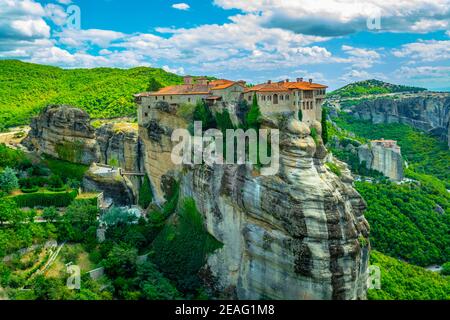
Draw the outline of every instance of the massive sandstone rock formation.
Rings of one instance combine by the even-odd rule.
[[[91,120],[88,114],[79,108],[63,105],[52,105],[44,109],[39,116],[33,119],[31,123],[31,130],[22,143],[29,149],[41,154],[47,154],[59,159],[82,164],[89,165],[95,162],[121,168],[126,172],[137,173],[143,173],[143,158],[141,152],[141,143],[139,137],[137,124],[129,123],[107,123],[96,129],[90,124]],[[125,178],[132,183],[132,194],[136,195],[142,182],[141,177],[132,175]],[[135,201],[133,197],[128,202]]]
[[[224,166],[214,165],[174,166],[170,156],[172,149],[171,135],[174,129],[188,127],[188,122],[169,109],[153,109],[147,122],[140,124],[138,136],[134,127],[111,125],[93,131],[85,114],[67,107],[50,107],[34,121],[33,130],[27,140],[28,144],[39,151],[62,157],[67,155],[57,151],[57,146],[66,141],[84,143],[89,147],[82,146],[80,155],[70,160],[79,160],[86,164],[88,159],[105,163],[115,162],[128,170],[144,170],[150,178],[155,197],[158,202],[165,202],[165,192],[175,176],[179,180],[181,196],[194,198],[208,231],[217,239],[223,243],[223,247],[211,254],[205,267],[211,287],[219,292],[227,292],[232,297],[242,299],[272,298],[277,299],[362,299],[366,297],[369,227],[363,215],[365,203],[352,186],[351,174],[341,162],[342,176],[338,177],[327,169],[323,162],[327,153],[320,136],[320,123],[312,124],[316,132],[313,139],[310,127],[290,115],[278,123],[269,121],[264,125],[281,129],[280,144],[280,172],[273,176],[260,176],[251,167],[234,165]],[[94,189],[105,181],[88,175],[85,182]]]
[[[374,123],[403,123],[408,124],[418,129],[430,132],[446,141],[450,148],[450,93],[445,93],[422,92],[424,93],[406,94],[398,94],[391,97],[382,97],[374,99],[365,100],[359,103],[349,109],[357,117],[363,119],[372,121]]]
[[[27,137],[22,143],[31,150],[35,151],[40,154],[44,153],[60,159],[83,164],[89,164],[98,160],[97,145],[95,137],[95,130],[90,124],[90,117],[86,112],[80,109],[64,105],[60,106],[56,105],[52,105],[45,108],[38,117],[32,119],[31,124],[31,129]]]
[[[365,162],[367,168],[372,169],[378,171],[382,173],[387,177],[394,181],[400,181],[404,178],[403,171],[403,160],[400,149],[399,147],[393,147],[387,146],[380,142],[376,143],[372,142],[372,143],[361,145],[358,149],[358,155],[360,162]]]
[[[368,225],[363,215],[365,203],[352,186],[351,173],[346,169],[341,179],[324,167],[324,158],[327,154],[320,137],[320,123],[313,124],[318,134],[315,141],[311,135],[311,130],[307,125],[296,120],[292,116],[278,125],[269,122],[271,126],[278,126],[281,130],[281,171],[275,176],[258,176],[250,167],[234,165],[202,165],[179,167],[173,165],[169,157],[173,146],[169,136],[175,128],[186,127],[187,123],[168,110],[153,110],[148,122],[140,124],[140,136],[144,144],[145,168],[151,178],[157,197],[164,200],[164,183],[174,176],[180,178],[181,196],[194,198],[198,208],[203,215],[207,231],[224,244],[209,257],[206,268],[210,274],[207,279],[213,279],[212,287],[219,292],[228,292],[230,296],[242,299],[272,298],[277,299],[352,299],[365,298],[368,257]]]

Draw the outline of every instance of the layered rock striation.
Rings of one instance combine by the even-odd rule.
[[[159,182],[160,195],[164,198],[163,185],[164,177],[176,175],[180,180],[181,197],[192,197],[203,216],[207,231],[222,243],[223,247],[215,251],[209,258],[205,268],[210,274],[209,279],[214,279],[210,284],[216,292],[227,293],[229,298],[248,299],[364,299],[366,295],[369,227],[363,215],[365,203],[352,186],[352,179],[349,170],[343,170],[343,176],[339,177],[329,171],[324,164],[324,158],[327,154],[320,137],[320,125],[317,121],[313,125],[317,134],[313,139],[309,125],[291,118],[275,126],[281,129],[281,168],[279,174],[272,176],[260,176],[250,167],[243,165],[201,165],[178,167],[158,161],[169,158],[164,153],[171,151],[170,133],[179,125],[170,113],[162,114],[157,112],[158,120],[144,124],[140,128],[145,134],[141,135],[146,150],[145,154],[153,157],[146,159],[146,168],[156,187]]]
[[[176,179],[180,182],[180,198],[192,197],[202,215],[206,230],[224,245],[209,256],[205,268],[210,276],[205,278],[212,290],[239,299],[365,299],[369,246],[368,242],[369,228],[363,214],[366,204],[353,187],[351,174],[341,162],[342,174],[338,176],[327,169],[324,163],[327,152],[320,137],[320,123],[307,124],[294,119],[293,115],[284,116],[279,121],[271,120],[264,123],[265,128],[280,128],[280,171],[272,176],[263,176],[249,165],[173,165],[171,158],[173,144],[171,137],[173,130],[188,127],[189,123],[170,108],[157,108],[146,110],[149,116],[145,122],[138,122],[140,126],[109,124],[94,130],[83,112],[64,106],[47,108],[34,122],[26,143],[32,149],[64,159],[82,163],[97,162],[121,167],[128,171],[144,172],[149,176],[155,200],[162,203],[171,183]],[[107,196],[123,205],[137,200],[132,180],[106,168],[93,165],[85,178],[84,184],[89,189],[102,189]],[[67,141],[80,143],[79,154],[73,158],[59,152],[57,147]]]
[[[403,170],[403,159],[401,153],[400,147],[398,147],[395,141],[383,140],[379,140],[377,141],[372,141],[368,144],[361,145],[358,149],[358,156],[361,163],[364,162],[367,168],[381,172],[387,177],[394,181],[402,181],[404,177]]]
[[[89,165],[98,160],[98,151],[95,130],[90,124],[90,117],[85,111],[65,105],[50,105],[44,109],[38,117],[32,119],[29,133],[22,143],[30,150],[34,151],[40,154],[44,153],[63,160]]]
[[[363,100],[359,103],[357,103],[349,109],[353,115],[358,118],[372,121],[374,123],[405,123],[421,130],[427,131],[435,135],[440,137],[450,145],[450,93],[445,93],[422,92],[424,93],[406,94],[400,94],[389,97],[383,97],[372,99]]]
[[[117,168],[121,168],[124,172],[131,173],[126,178],[131,184],[132,194],[136,195],[142,182],[142,175],[134,175],[144,173],[143,158],[141,149],[142,147],[137,124],[131,123],[115,122],[107,123],[96,129],[91,125],[91,120],[88,114],[81,109],[65,105],[51,105],[44,109],[39,116],[33,119],[31,123],[31,130],[22,143],[29,149],[40,154],[46,154],[62,160],[88,165],[95,163],[105,164]],[[136,198],[130,197],[130,203]],[[92,190],[93,184],[89,184]]]

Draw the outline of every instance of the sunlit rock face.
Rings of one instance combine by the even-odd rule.
[[[368,256],[368,225],[363,215],[365,203],[353,187],[351,173],[344,168],[340,177],[329,171],[324,163],[327,152],[320,137],[321,131],[320,123],[305,124],[294,119],[292,115],[263,123],[266,128],[278,128],[280,132],[280,171],[272,176],[262,176],[253,168],[242,165],[217,165],[175,166],[170,158],[174,143],[170,140],[173,130],[188,127],[188,121],[180,117],[170,108],[158,108],[148,111],[147,121],[139,122],[139,129],[132,125],[105,126],[95,130],[89,125],[89,120],[82,111],[76,111],[69,107],[50,107],[33,122],[32,131],[27,139],[31,148],[59,157],[66,155],[57,152],[56,147],[64,141],[78,141],[81,152],[74,159],[82,163],[99,162],[121,167],[127,170],[144,172],[149,176],[156,201],[163,203],[171,180],[179,179],[181,197],[194,197],[208,232],[224,245],[210,255],[204,268],[208,286],[217,296],[241,299],[365,299]],[[120,203],[130,204],[135,202],[137,193],[133,181],[128,177],[115,173],[110,176],[92,168],[86,176],[83,184],[93,190],[100,189]]]
[[[220,293],[228,292],[229,296],[240,299],[364,299],[366,295],[368,248],[366,242],[360,239],[368,237],[369,227],[363,215],[365,203],[352,186],[351,174],[345,169],[341,178],[327,170],[323,163],[326,151],[320,138],[313,139],[310,134],[310,126],[292,119],[281,128],[281,168],[279,174],[272,176],[258,176],[247,166],[195,166],[181,176],[182,195],[193,197],[204,216],[207,230],[225,245],[209,257],[207,265],[214,283],[210,284]],[[312,124],[320,134],[320,123]]]
[[[122,169],[125,173],[130,173],[126,177],[132,186],[133,193],[137,194],[142,181],[142,176],[137,174],[144,174],[143,156],[141,151],[142,145],[140,140],[138,127],[137,123],[117,122],[107,123],[96,129],[91,125],[91,120],[88,114],[79,108],[63,105],[52,105],[43,110],[40,115],[32,120],[31,129],[23,144],[29,149],[41,154],[47,154],[59,159],[87,165],[94,163],[99,163]]]
[[[98,157],[97,144],[95,138],[95,130],[90,124],[90,117],[86,112],[80,109],[64,105],[51,105],[44,109],[39,116],[33,119],[31,123],[31,129],[27,137],[22,143],[30,149],[40,153],[44,153],[63,160],[84,164],[89,164],[96,161]]]
[[[119,168],[128,173],[127,178],[133,185],[133,191],[137,194],[142,182],[142,176],[137,174],[144,173],[142,147],[137,124],[133,123],[110,123],[102,126],[96,130],[96,138],[99,157],[98,162]]]
[[[403,170],[403,160],[400,148],[396,145],[393,147],[384,145],[382,140],[380,143],[373,142],[359,146],[358,149],[359,162],[364,162],[367,168],[381,172],[387,177],[394,181],[402,181],[404,177]]]
[[[180,171],[182,167],[174,165],[171,156],[172,151],[175,144],[171,140],[173,130],[180,129],[189,127],[187,121],[178,116],[170,109],[157,108],[149,111],[150,113],[149,120],[144,121],[139,124],[139,136],[142,142],[143,162],[145,170],[149,177],[151,182],[155,200],[158,202],[164,202],[164,176],[168,173],[174,171]]]
[[[352,112],[358,118],[372,121],[374,123],[405,123],[422,130],[428,131],[440,137],[450,145],[449,125],[450,119],[450,93],[444,93],[422,92],[424,93],[404,94],[400,94],[394,97],[386,98],[371,99],[360,103],[350,108]]]

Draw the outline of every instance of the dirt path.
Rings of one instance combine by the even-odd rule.
[[[8,146],[9,147],[16,149],[22,149],[20,145],[21,141],[25,138],[30,130],[30,126],[20,126],[22,127],[18,127],[10,128],[8,132],[6,132],[0,133],[0,144],[4,144]]]

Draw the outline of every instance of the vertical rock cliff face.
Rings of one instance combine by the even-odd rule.
[[[219,291],[233,288],[238,299],[272,298],[277,299],[351,299],[364,298],[368,249],[359,243],[358,238],[368,236],[368,225],[362,214],[365,205],[361,198],[351,186],[350,181],[344,182],[325,169],[320,159],[314,157],[317,149],[306,125],[294,121],[281,141],[281,172],[275,177],[254,177],[248,169],[242,166],[196,168],[185,176],[183,182],[183,191],[196,199],[198,207],[205,216],[207,228],[224,246],[209,258],[208,265],[216,278]]]
[[[319,136],[315,142],[310,133],[310,128],[305,124],[293,119],[281,126],[281,171],[275,176],[258,176],[249,167],[234,165],[223,166],[217,165],[212,166],[202,165],[186,167],[182,170],[171,165],[169,156],[163,154],[171,152],[170,136],[175,124],[173,116],[158,114],[158,121],[151,121],[140,129],[144,131],[141,137],[146,149],[146,168],[155,186],[163,181],[166,173],[177,171],[180,177],[181,196],[194,198],[198,208],[203,215],[207,231],[223,243],[223,247],[214,252],[208,259],[207,266],[213,280],[211,286],[218,292],[228,292],[231,297],[242,299],[272,298],[277,299],[363,299],[366,295],[368,252],[368,225],[363,215],[365,204],[359,194],[353,189],[351,175],[347,169],[341,179],[327,170],[322,161],[327,153]],[[320,123],[314,123],[315,127],[320,136]],[[161,197],[164,187],[159,187]],[[168,163],[160,163],[162,159]]]
[[[31,123],[31,129],[27,137],[22,143],[30,149],[40,153],[44,153],[63,160],[84,164],[89,164],[97,160],[98,156],[97,145],[95,138],[95,130],[90,124],[90,117],[86,112],[80,109],[64,105],[63,106],[51,105],[44,109],[39,116],[33,119]]]
[[[211,287],[219,292],[227,292],[232,298],[247,299],[273,298],[279,299],[363,299],[366,295],[366,286],[368,255],[368,225],[363,215],[365,203],[352,186],[351,172],[343,168],[341,178],[329,171],[323,163],[327,154],[320,137],[320,124],[316,122],[312,124],[317,134],[312,138],[310,126],[290,117],[279,123],[267,122],[264,126],[280,128],[280,172],[273,176],[260,176],[250,167],[234,165],[222,166],[217,165],[175,166],[171,159],[173,144],[170,137],[174,129],[189,127],[187,121],[177,116],[174,110],[162,105],[159,109],[146,110],[147,120],[140,122],[139,129],[132,125],[107,125],[95,130],[89,125],[89,118],[81,111],[76,111],[68,107],[50,107],[34,121],[26,143],[32,148],[64,159],[65,154],[57,151],[58,145],[76,141],[81,146],[75,159],[82,163],[99,162],[122,167],[127,171],[144,172],[150,177],[156,201],[163,202],[167,183],[175,176],[179,178],[181,196],[194,198],[203,218],[208,231],[224,245],[209,256],[205,269],[208,273]],[[100,168],[93,168],[86,177],[88,185],[95,189],[105,184],[105,190],[118,193]],[[118,188],[134,189],[125,179]],[[122,201],[128,204],[128,199],[135,198],[136,192]]]
[[[131,173],[144,173],[143,159],[137,124],[127,123],[108,123],[95,130],[90,123],[91,119],[85,111],[74,107],[53,105],[48,107],[37,117],[32,120],[31,129],[23,144],[30,149],[43,154],[47,154],[59,159],[82,164],[89,165],[95,162],[121,168],[125,171]],[[129,175],[122,177],[130,187],[135,199],[141,183],[141,177],[136,175]]]
[[[96,130],[96,137],[99,157],[97,162],[120,168],[130,174],[123,177],[127,182],[131,183],[135,199],[143,178],[135,173],[144,173],[144,167],[141,140],[139,139],[138,128],[137,124],[129,123],[112,123],[110,124],[105,124]]]
[[[403,171],[403,159],[399,148],[392,148],[386,147],[372,143],[368,145],[363,145],[358,148],[358,155],[360,162],[365,162],[368,169],[372,169],[378,171],[382,173],[387,177],[394,181],[400,181],[404,178]]]
[[[171,140],[172,131],[179,128],[187,128],[188,124],[185,120],[177,116],[174,111],[170,109],[166,103],[157,108],[153,108],[147,111],[149,120],[140,124],[139,129],[139,135],[142,141],[144,155],[143,160],[145,171],[148,175],[151,182],[155,200],[158,202],[164,202],[164,176],[169,173],[181,170],[181,166],[175,166],[171,159],[171,153],[174,145]]]
[[[352,113],[357,117],[366,120],[370,120],[374,123],[405,123],[421,130],[428,131],[440,137],[450,145],[450,94],[446,93],[436,93],[427,92],[422,93],[403,95],[399,95],[392,98],[379,98],[362,102],[351,108]]]

